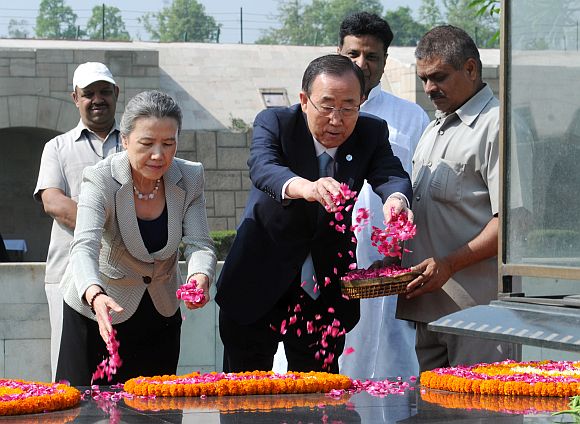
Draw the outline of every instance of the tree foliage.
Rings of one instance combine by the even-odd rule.
[[[10,19],[8,26],[8,34],[9,38],[28,38],[29,33],[27,29],[28,23],[26,20],[22,20]]]
[[[477,14],[482,15],[488,13],[491,15],[498,14],[500,13],[500,0],[472,0],[468,7],[477,8]]]
[[[439,4],[440,0],[422,0],[418,13],[418,20],[414,20],[410,7],[400,7],[393,11],[387,11],[384,17],[390,25],[395,36],[393,45],[406,46],[415,46],[424,33],[436,26],[447,23],[463,28],[471,35],[479,47],[497,47],[498,43],[499,13],[498,0],[442,0],[443,8]],[[265,31],[255,43],[262,44],[320,45],[336,45],[340,22],[349,14],[362,10],[382,15],[382,6],[379,0],[312,0],[310,4],[305,0],[280,0],[277,17],[281,24],[280,28],[271,28]]]
[[[306,4],[298,0],[281,0],[278,9],[278,18],[282,25],[278,28],[266,30],[256,42],[258,44],[318,45],[337,45],[340,24],[347,15],[363,10],[371,13],[382,14],[382,6],[379,0],[312,0],[312,4]]]
[[[477,9],[469,6],[472,0],[443,0],[443,3],[447,10],[447,22],[452,25],[462,28],[473,38],[478,47],[496,48],[500,46],[496,35],[499,28],[499,21],[497,15],[487,14],[479,14]]]
[[[130,40],[130,36],[125,27],[125,24],[122,18],[120,9],[116,7],[98,5],[93,7],[92,14],[87,23],[86,33],[88,38],[92,40],[99,40],[103,39],[103,34],[105,40],[124,41]],[[104,27],[104,35],[103,32],[103,25]]]
[[[263,35],[256,40],[256,44],[289,44],[298,45],[311,44],[304,41],[309,37],[306,36],[307,26],[303,19],[304,11],[304,5],[298,0],[281,1],[278,7],[278,17],[283,25],[279,28],[269,29],[264,32]]]
[[[35,30],[37,38],[68,39],[72,39],[76,38],[77,34],[76,22],[77,16],[69,6],[65,5],[64,0],[41,0],[38,15],[36,19],[36,26]]]
[[[422,0],[419,9],[419,22],[425,25],[428,30],[436,26],[441,25],[444,21],[443,16],[440,9],[435,0]]]
[[[496,48],[499,46],[498,30],[499,30],[499,9],[497,6],[498,2],[494,0],[442,0],[443,6],[443,13],[440,9],[436,0],[422,0],[419,10],[419,21],[425,25],[427,30],[442,24],[448,24],[456,26],[465,30],[474,40],[479,47]]]
[[[399,46],[416,46],[417,43],[427,30],[427,26],[414,20],[409,7],[400,7],[393,11],[387,11],[384,18],[389,24],[394,34],[394,39],[392,45]]]
[[[214,18],[205,13],[205,7],[200,3],[195,0],[173,0],[171,5],[163,8],[162,10],[156,13],[147,13],[138,20],[143,23],[147,32],[150,34],[152,39],[164,42],[190,41],[201,42],[219,42],[220,25],[217,24]]]

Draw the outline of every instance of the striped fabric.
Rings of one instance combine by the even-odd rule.
[[[184,243],[189,276],[195,273],[203,273],[213,281],[215,273],[216,259],[213,243],[210,237],[205,208],[203,166],[199,163],[195,163],[176,158],[164,176],[165,193],[168,212],[168,241],[166,246],[158,252],[148,253],[140,234],[135,209],[132,178],[129,161],[126,151],[111,156],[84,171],[78,206],[77,222],[73,241],[71,245],[71,259],[60,284],[65,302],[82,315],[95,319],[82,295],[91,284],[99,284],[124,310],[121,314],[112,313],[113,324],[124,322],[135,312],[146,289],[149,293],[158,312],[167,318],[175,313],[179,305],[175,292],[183,281],[179,271],[177,253],[180,242]]]

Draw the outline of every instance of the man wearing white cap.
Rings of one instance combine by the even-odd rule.
[[[79,110],[80,120],[75,128],[48,141],[44,147],[34,198],[43,204],[44,211],[54,218],[46,263],[45,288],[49,307],[51,330],[51,367],[53,380],[55,375],[61,336],[63,299],[57,286],[69,261],[69,245],[72,240],[76,221],[77,204],[83,169],[111,154],[121,150],[119,131],[115,121],[115,111],[119,90],[110,71],[104,64],[96,62],[87,62],[78,66],[74,73],[72,98]]]

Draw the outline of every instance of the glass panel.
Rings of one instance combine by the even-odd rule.
[[[553,296],[562,297],[569,295],[579,294],[580,288],[580,281],[548,278],[522,277],[514,277],[514,283],[520,282],[521,286],[521,291],[527,296],[542,297],[548,297]],[[520,286],[516,286],[519,290]]]
[[[506,250],[508,263],[533,263],[537,265],[553,265],[580,266],[580,97],[578,90],[580,79],[579,25],[580,17],[580,0],[515,0],[511,3],[511,20],[508,24],[509,61],[507,71],[507,147]]]

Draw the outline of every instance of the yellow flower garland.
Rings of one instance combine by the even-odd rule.
[[[566,408],[568,402],[567,398],[555,397],[510,396],[491,395],[487,395],[471,393],[457,393],[436,391],[428,389],[421,391],[421,400],[450,409],[473,409],[515,414],[524,414],[559,411]]]
[[[55,411],[70,408],[79,404],[81,397],[81,393],[75,388],[62,384],[33,382],[21,380],[0,379],[0,416],[28,414]]]
[[[332,405],[336,406],[346,404],[351,396],[344,396],[339,399],[332,398],[323,394],[307,395],[307,397],[302,395],[295,395],[270,397],[250,396],[226,396],[202,398],[196,397],[165,397],[151,398],[145,397],[123,398],[126,405],[140,411],[155,411],[174,410],[197,409],[211,409],[218,410],[222,413],[230,413],[238,411],[253,411],[268,412],[278,409],[288,409],[300,407],[313,408],[322,405],[328,406]]]
[[[283,375],[261,371],[238,373],[211,373],[205,374],[193,373],[182,376],[169,375],[171,376],[139,377],[128,380],[124,385],[124,390],[129,393],[141,396],[181,397],[186,396],[230,396],[268,394],[328,392],[333,389],[345,389],[351,386],[351,380],[346,376],[321,372],[289,372]]]
[[[547,361],[525,362],[506,361],[492,364],[479,364],[467,367],[458,367],[440,368],[422,373],[420,379],[421,385],[430,388],[455,392],[483,394],[538,396],[551,396],[566,397],[580,394],[580,362],[559,361],[561,362]]]

